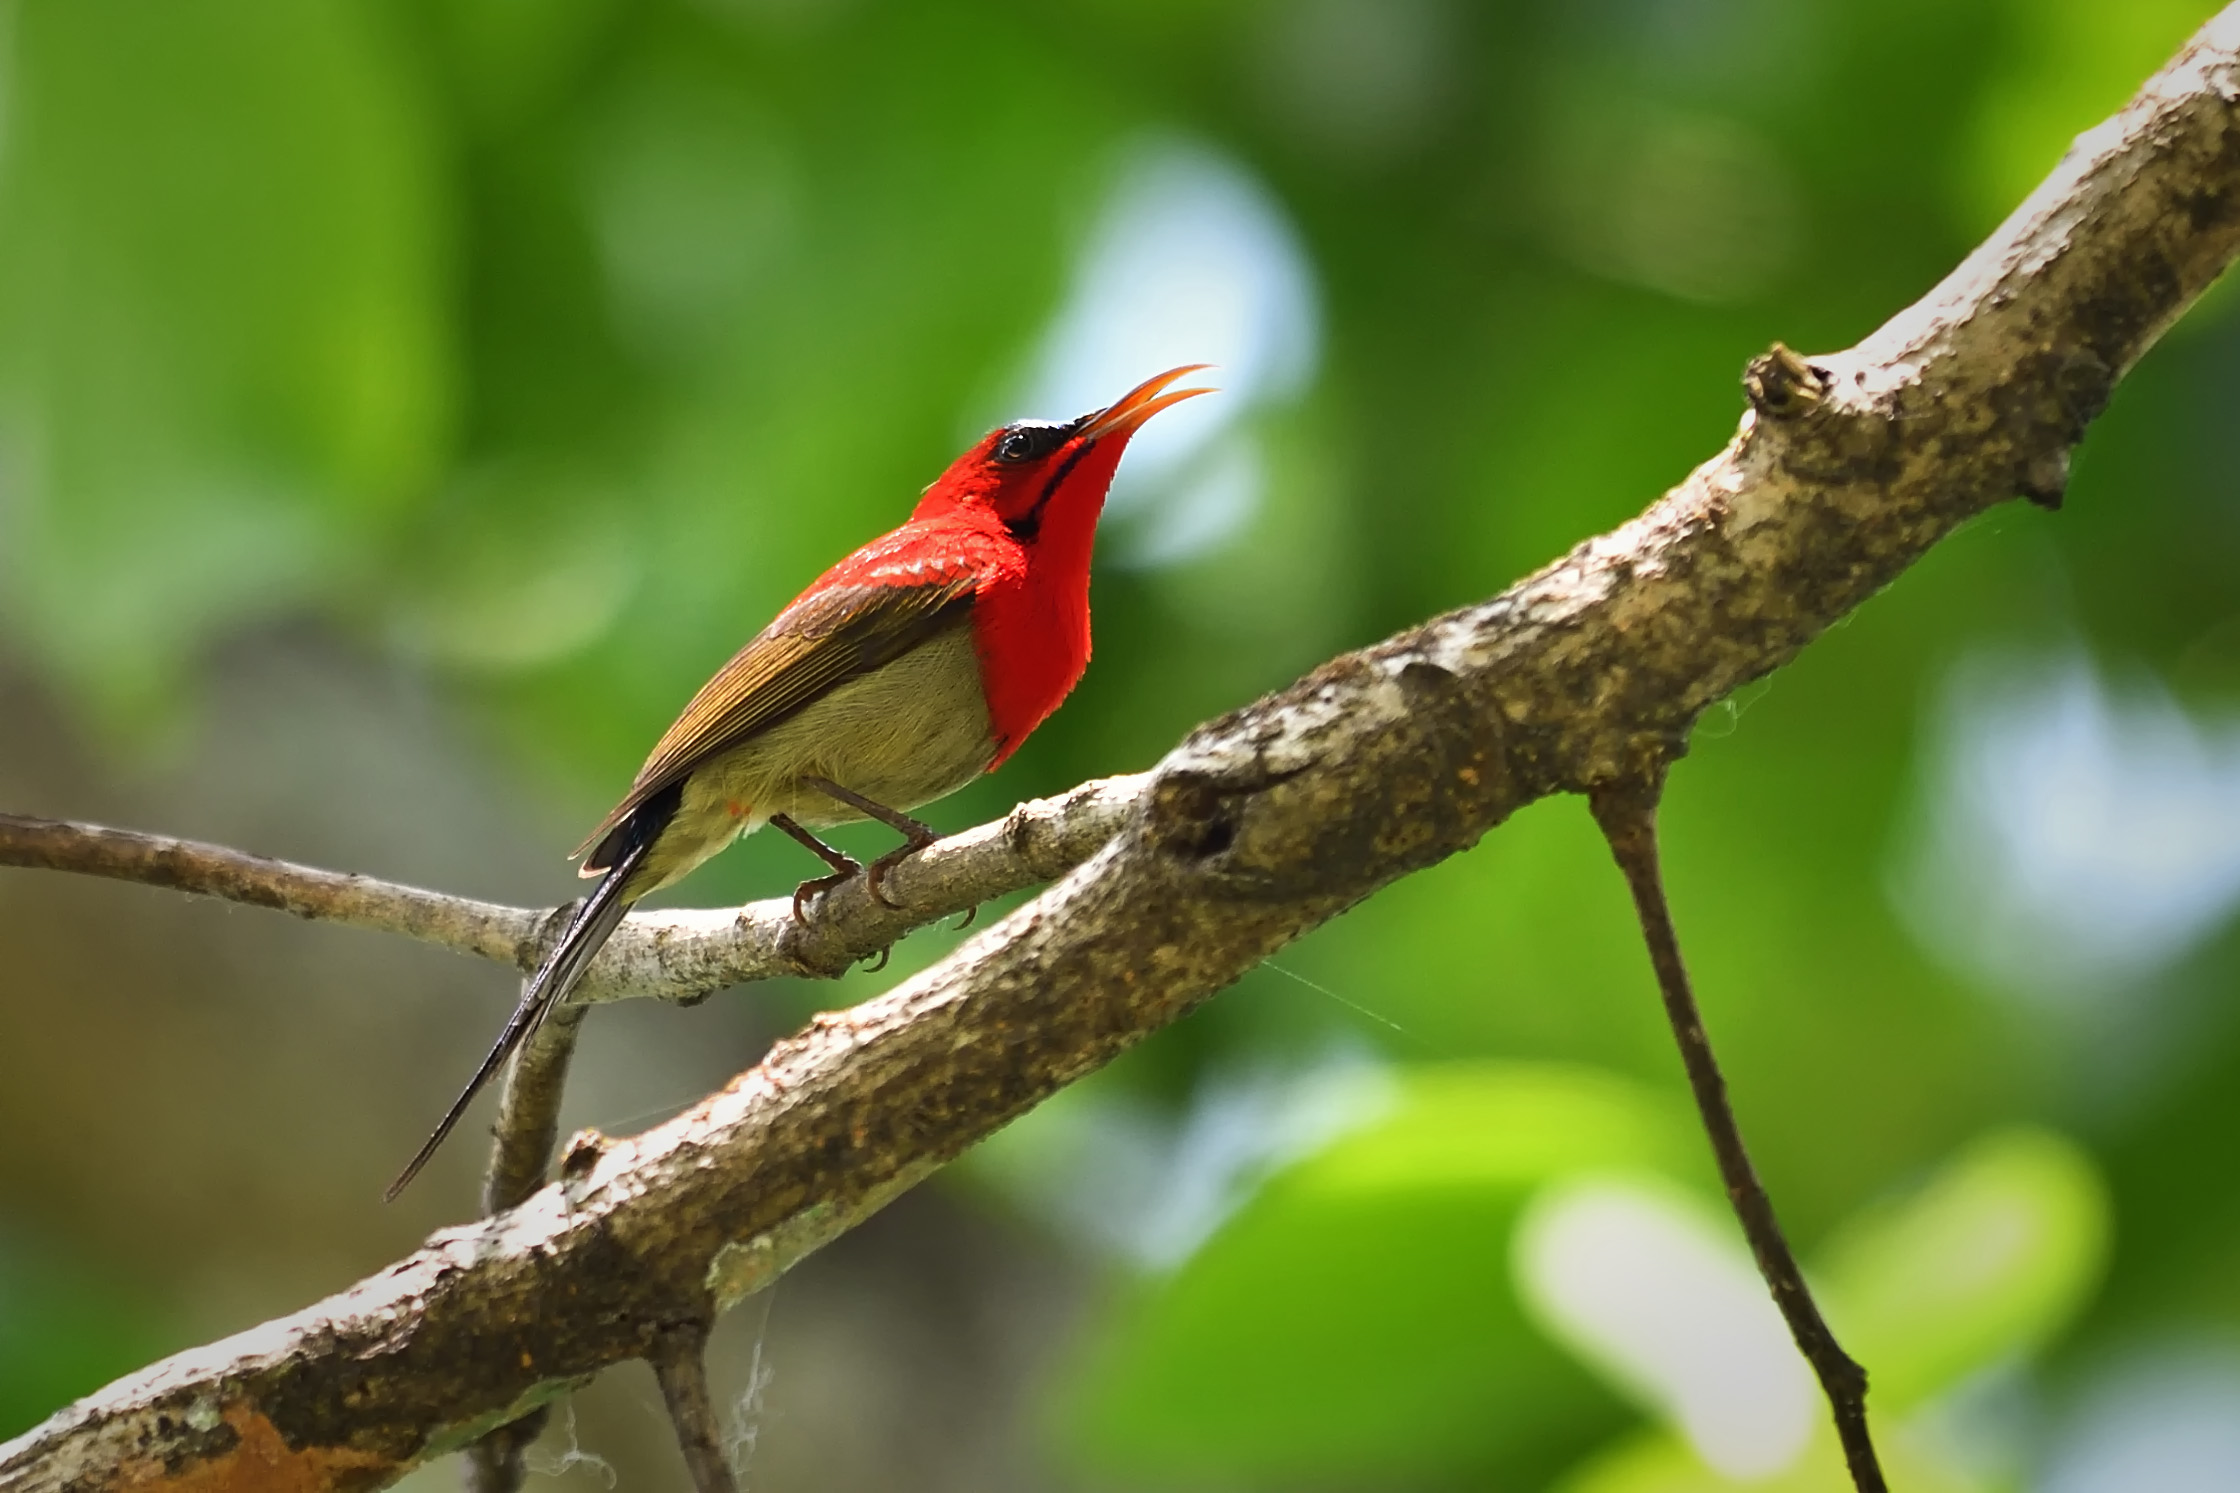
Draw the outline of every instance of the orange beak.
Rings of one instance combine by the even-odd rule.
[[[1177,367],[1146,380],[1109,407],[1088,418],[1082,434],[1092,441],[1117,432],[1131,433],[1158,412],[1191,397],[1216,391],[1209,388],[1194,388],[1164,392],[1169,385],[1188,375],[1208,368],[1213,365],[1197,364]]]

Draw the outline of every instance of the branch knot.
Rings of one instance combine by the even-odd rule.
[[[1752,407],[1764,418],[1772,420],[1793,420],[1808,414],[1824,400],[1832,381],[1828,371],[1807,361],[1778,341],[1765,353],[1751,360],[1744,373],[1744,386]]]

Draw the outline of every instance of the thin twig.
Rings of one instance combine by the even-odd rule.
[[[85,823],[0,813],[0,865],[63,871],[143,884],[283,911],[302,918],[396,933],[458,952],[517,966],[534,961],[533,945],[544,913],[474,900],[369,877],[314,868],[202,842]]]
[[[498,1214],[518,1205],[545,1183],[548,1165],[557,1137],[558,1116],[568,1068],[585,1013],[583,1006],[555,1007],[509,1068],[494,1129],[493,1147],[485,1178],[482,1202],[485,1214]]]
[[[564,1005],[551,1011],[511,1065],[502,1093],[482,1195],[483,1213],[494,1216],[518,1205],[543,1185],[555,1142],[566,1077],[586,1009]],[[468,1449],[471,1493],[518,1493],[526,1477],[525,1451],[543,1431],[552,1410],[548,1403],[484,1436]]]
[[[550,1406],[541,1407],[486,1434],[466,1450],[468,1493],[515,1493],[523,1486],[528,1471],[526,1454],[541,1434],[549,1418]]]
[[[704,1354],[709,1324],[700,1322],[673,1329],[663,1337],[651,1360],[696,1493],[736,1493],[736,1479],[725,1451],[707,1380]]]
[[[538,1032],[526,1043],[509,1071],[500,1106],[482,1196],[483,1213],[493,1216],[518,1205],[542,1185],[556,1136],[559,1106],[585,1008],[565,1005],[552,1011]],[[511,1422],[497,1427],[467,1448],[470,1493],[518,1493],[527,1476],[526,1453],[543,1431],[552,1413],[549,1402]]]
[[[1096,779],[1049,798],[1023,802],[1002,818],[946,837],[894,868],[883,888],[899,907],[878,902],[860,883],[839,887],[818,900],[815,917],[804,928],[792,916],[790,897],[771,898],[735,908],[638,912],[625,920],[570,999],[580,1005],[636,996],[688,1002],[732,985],[770,978],[836,976],[922,926],[1065,874],[1103,845],[1137,808],[1148,774]],[[55,870],[162,887],[405,936],[522,970],[533,970],[545,950],[550,911],[493,904],[362,876],[317,869],[206,843],[85,823],[0,813],[0,865]]]
[[[1823,1318],[1782,1231],[1769,1198],[1752,1165],[1683,963],[1662,881],[1655,823],[1664,774],[1660,766],[1645,775],[1591,791],[1590,805],[1630,889],[1669,1020],[1728,1198],[1763,1275],[1798,1347],[1815,1372],[1827,1398],[1857,1493],[1887,1493],[1866,1417],[1867,1372],[1844,1352]]]

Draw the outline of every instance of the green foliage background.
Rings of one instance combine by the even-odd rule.
[[[2210,13],[2206,0],[1487,0],[1091,0],[1050,8],[983,0],[17,0],[7,6],[0,177],[0,783],[27,813],[128,812],[152,828],[264,833],[251,849],[331,859],[519,902],[570,895],[551,858],[600,812],[695,684],[824,563],[893,522],[975,426],[1013,407],[1115,181],[1161,142],[1222,158],[1272,194],[1315,275],[1320,355],[1306,388],[1250,412],[1266,479],[1243,527],[1177,560],[1102,567],[1088,682],[1010,767],[935,811],[956,827],[1084,777],[1144,767],[1191,725],[1349,646],[1485,594],[1637,510],[1732,433],[1742,362],[1776,337],[1806,350],[1846,344],[1922,293]],[[1938,829],[1937,750],[1969,688],[2079,659],[2113,694],[2182,710],[2229,786],[2240,697],[2240,327],[2214,296],[2131,379],[2084,449],[2065,512],[2002,509],[1956,537],[1791,668],[1709,717],[1673,782],[1666,829],[1677,916],[1763,1172],[1806,1251],[1857,1288],[1859,1331],[1901,1369],[1893,1416],[1972,1383],[1975,1432],[1924,1441],[1922,1486],[2016,1486],[2053,1466],[2105,1374],[2172,1341],[2240,1353],[2240,1040],[2229,902],[2081,1002],[2016,988],[1913,932],[1905,888]],[[1622,889],[1579,804],[1554,802],[1359,909],[976,1161],[939,1206],[1008,1241],[966,1273],[1000,1297],[1018,1260],[1067,1283],[1017,1331],[1034,1372],[1006,1380],[952,1339],[948,1370],[997,1399],[1003,1478],[968,1472],[932,1410],[903,1487],[1717,1487],[1647,1396],[1563,1341],[1511,1282],[1510,1237],[1547,1186],[1614,1166],[1712,1197]],[[146,1358],[337,1288],[465,1205],[466,1185],[386,1221],[373,1201],[503,992],[326,935],[170,965],[188,923],[115,889],[35,890],[11,876],[0,1109],[17,1141],[0,1163],[0,1435]],[[1398,1085],[1378,1116],[1235,1167],[1225,1222],[1195,1251],[1151,1265],[1051,1223],[1103,1134],[1172,1134],[1241,1071],[1313,1071],[1333,1053]],[[2027,1237],[1978,1320],[1904,1314],[1956,1249],[1903,1242],[2011,1183]],[[749,842],[684,889],[699,903],[775,894],[804,871],[791,847]],[[871,992],[948,945],[929,933],[845,989],[750,993],[763,1036],[814,1006]],[[424,769],[337,725],[329,691],[426,722]],[[159,1198],[120,1157],[169,1125],[223,1127]],[[316,802],[210,776],[249,721]],[[172,1240],[214,1150],[255,1159],[256,1178]],[[285,1070],[284,1087],[220,1123],[190,1117],[245,1095],[204,1060]],[[371,1006],[405,977],[490,991],[443,1027],[426,999]],[[197,1285],[248,1237],[274,1265],[252,1290]],[[69,950],[39,942],[61,918],[143,952]],[[287,994],[314,967],[352,993],[303,1015]],[[803,1372],[801,1395],[846,1403],[850,1380]],[[1815,1449],[1794,1486],[1836,1486]],[[2206,797],[2187,823],[2240,829]]]

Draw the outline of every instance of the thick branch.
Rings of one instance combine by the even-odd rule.
[[[2120,376],[2240,250],[2240,6],[2225,12],[2113,123],[2085,137],[2048,183],[1931,296],[1851,351],[1759,372],[1760,402],[1731,444],[1640,517],[1494,598],[1324,666],[1288,690],[1199,729],[1157,768],[1118,835],[1054,888],[881,999],[819,1020],[692,1112],[630,1141],[572,1146],[558,1180],[503,1216],[438,1235],[417,1254],[327,1302],[131,1376],[0,1449],[0,1490],[212,1487],[255,1470],[273,1486],[370,1488],[615,1362],[656,1352],[665,1330],[736,1302],[1003,1123],[1200,1003],[1275,949],[1391,881],[1464,848],[1530,799],[1622,781],[1676,753],[1703,707],[1783,663],[1969,517],[2018,492],[2055,499],[2068,452]]]

